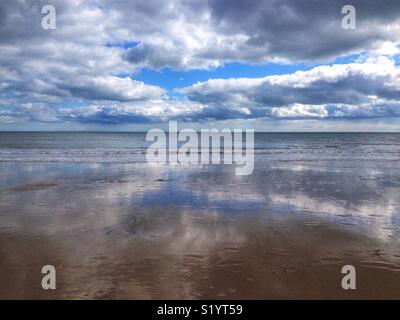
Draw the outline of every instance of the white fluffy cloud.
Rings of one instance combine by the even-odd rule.
[[[97,100],[129,101],[132,100],[147,100],[159,96],[164,93],[164,90],[158,87],[144,84],[143,82],[135,81],[128,77],[124,78],[121,78],[113,76],[93,77],[86,76],[84,77],[80,77],[72,83],[62,83],[60,86],[67,89],[70,94],[74,96]]]
[[[270,117],[302,118],[349,117],[398,116],[396,109],[400,104],[400,70],[392,59],[385,57],[379,57],[356,63],[316,67],[308,71],[300,71],[290,74],[271,76],[260,78],[214,79],[196,84],[179,90],[192,100],[205,104],[212,104],[224,106],[228,108],[239,108],[244,105],[248,107],[250,113],[255,117],[265,116]]]
[[[59,111],[59,117],[64,120],[84,122],[107,123],[117,124],[122,123],[137,122],[166,121],[172,118],[185,118],[189,120],[193,116],[201,112],[206,107],[198,103],[188,101],[148,100],[150,101],[136,103],[112,104],[103,105],[101,104],[86,106],[79,108],[70,109],[62,107]]]
[[[307,0],[212,0],[208,1],[166,0],[129,1],[119,0],[50,0],[17,0],[0,2],[0,123],[31,120],[46,122],[65,121],[110,123],[125,122],[142,122],[176,118],[193,121],[259,118],[308,118],[397,117],[400,95],[398,66],[389,58],[381,57],[399,54],[400,30],[400,2],[396,0],[376,0],[352,1],[357,11],[357,30],[345,30],[341,28],[341,7],[349,1],[322,0],[318,2]],[[299,63],[328,63],[339,57],[362,53],[373,59],[350,64],[315,67],[308,71],[262,78],[214,79],[182,89],[179,100],[170,100],[165,89],[138,81],[125,76],[144,68],[160,69],[168,67],[178,70],[209,69],[232,61],[256,64],[271,62]],[[57,30],[43,30],[41,26],[41,8],[48,3],[54,5],[57,11]]]

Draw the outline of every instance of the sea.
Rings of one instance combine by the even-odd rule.
[[[146,141],[146,133],[96,132],[0,132],[0,162],[61,162],[84,163],[137,163],[146,162],[146,151],[153,141]],[[368,162],[386,166],[398,166],[400,158],[400,133],[255,133],[254,146],[255,162],[300,162],[305,163],[327,161],[349,161]]]

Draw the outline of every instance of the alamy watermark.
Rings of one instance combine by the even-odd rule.
[[[42,268],[41,273],[45,275],[46,276],[43,276],[41,283],[42,289],[47,290],[55,290],[56,288],[56,270],[54,266],[52,265],[44,265]]]
[[[352,29],[356,29],[356,10],[354,6],[350,5],[346,5],[342,7],[341,13],[346,15],[342,18],[341,24],[343,29],[347,29],[345,30]]]
[[[356,288],[356,270],[354,266],[352,265],[346,265],[342,267],[341,273],[346,275],[342,278],[342,279],[341,283],[342,289],[347,290],[352,289],[350,290],[355,290]]]
[[[42,28],[45,30],[52,30],[56,29],[56,10],[54,6],[52,5],[46,5],[44,6],[43,6],[41,11],[44,16],[42,19],[41,24]]]
[[[190,128],[183,129],[178,132],[178,125],[176,121],[170,121],[168,133],[161,129],[151,129],[146,136],[146,141],[154,141],[147,149],[146,158],[148,163],[155,164],[233,164],[237,165],[235,172],[236,175],[248,175],[252,173],[254,169],[254,129],[246,129],[244,133],[240,128],[232,131],[229,129],[202,129],[198,132]],[[180,142],[184,144],[179,145]]]

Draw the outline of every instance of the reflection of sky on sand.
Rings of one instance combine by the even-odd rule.
[[[59,295],[63,297],[145,297],[160,298],[227,297],[294,297],[305,290],[299,279],[318,279],[314,266],[333,275],[331,268],[347,259],[356,259],[376,271],[376,262],[391,272],[398,272],[400,263],[398,255],[400,184],[397,176],[390,170],[320,168],[314,169],[303,165],[291,170],[289,166],[258,166],[252,176],[236,177],[232,167],[214,166],[200,168],[138,165],[38,165],[3,167],[0,176],[0,271],[3,288],[0,297],[13,288],[17,295],[29,284],[24,294],[32,297],[43,296],[35,284],[33,276],[40,265],[52,262],[57,266],[61,276]],[[23,269],[23,275],[12,282],[7,274],[16,269]],[[318,282],[307,288],[310,295],[318,293]]]
[[[49,172],[45,180],[56,183],[54,187],[33,192],[17,192],[4,188],[9,179],[3,172],[0,197],[3,208],[17,207],[22,216],[24,212],[36,213],[22,218],[18,215],[6,215],[2,217],[2,224],[26,226],[34,220],[46,217],[46,226],[57,232],[61,230],[71,228],[71,223],[86,225],[82,220],[101,211],[103,220],[111,225],[118,222],[121,215],[114,214],[116,209],[124,214],[130,211],[132,207],[139,211],[144,208],[163,207],[189,208],[204,211],[249,213],[265,210],[267,214],[278,206],[293,212],[312,214],[316,217],[334,219],[367,228],[377,236],[384,238],[393,235],[397,235],[399,228],[398,212],[399,208],[399,191],[400,181],[377,170],[366,172],[354,169],[341,175],[334,171],[311,170],[298,166],[294,170],[264,167],[248,177],[238,177],[233,175],[230,167],[211,167],[206,170],[176,170],[169,167],[136,165],[103,166],[94,164],[83,168],[79,166],[71,166],[70,171],[63,166],[61,175],[56,166],[48,168],[28,166],[19,167],[24,171],[17,173],[15,181],[27,176],[30,183],[43,174],[43,170]],[[52,215],[48,217],[44,211],[52,209]],[[60,223],[60,219],[65,219],[65,223]]]
[[[253,176],[243,178],[233,177],[226,171],[188,172],[184,178],[176,177],[166,181],[157,189],[143,193],[141,205],[151,206],[155,203],[161,206],[170,206],[200,208],[213,208],[221,211],[236,212],[249,212],[261,210],[272,211],[279,206],[291,212],[312,215],[317,219],[321,218],[328,219],[332,222],[344,225],[351,225],[364,229],[383,240],[389,237],[399,237],[399,205],[400,199],[399,192],[400,182],[399,177],[381,170],[361,170],[354,168],[341,174],[335,167],[328,170],[312,170],[308,167],[300,166],[294,170],[282,168],[271,168],[260,172],[256,171]]]

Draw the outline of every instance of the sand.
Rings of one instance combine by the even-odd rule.
[[[77,299],[267,299],[400,298],[400,182],[398,170],[351,163],[308,164],[275,162],[258,165],[251,176],[235,176],[233,166],[150,166],[146,164],[130,164],[0,163],[0,298]],[[52,291],[41,290],[41,267],[48,264],[54,265],[57,271],[57,289]],[[343,290],[341,286],[341,268],[348,263],[356,267],[357,290]]]

